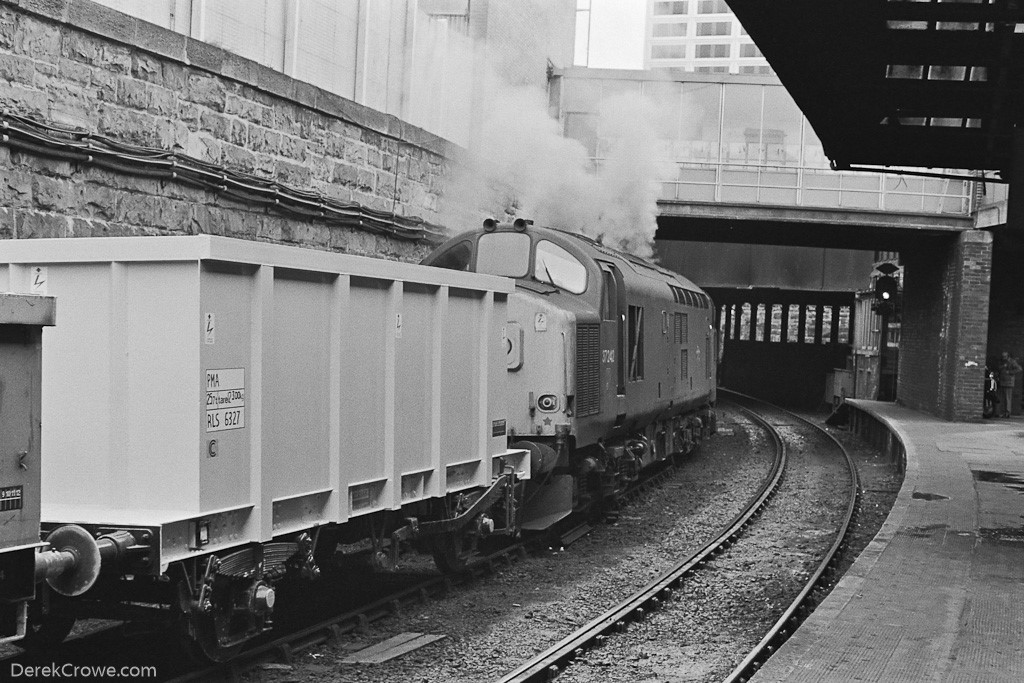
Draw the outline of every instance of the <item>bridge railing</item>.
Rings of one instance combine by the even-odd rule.
[[[973,181],[860,172],[840,172],[808,166],[771,166],[730,162],[674,162],[679,171],[677,179],[663,182],[659,199],[669,200],[861,209],[894,212],[970,215],[972,209]]]

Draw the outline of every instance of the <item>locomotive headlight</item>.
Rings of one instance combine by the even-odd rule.
[[[537,406],[540,411],[545,412],[555,412],[558,408],[558,397],[552,394],[546,394],[540,396],[537,401]]]

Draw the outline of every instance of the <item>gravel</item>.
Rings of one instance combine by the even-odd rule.
[[[290,665],[259,669],[246,674],[244,680],[274,682],[317,680],[343,682],[425,681],[443,683],[494,681],[608,609],[705,543],[744,506],[759,486],[770,465],[772,450],[760,432],[734,410],[719,409],[720,433],[684,462],[674,477],[622,509],[616,523],[601,525],[566,549],[555,548],[519,560],[436,600],[297,656]],[[757,523],[732,547],[683,584],[666,607],[638,623],[608,645],[584,654],[557,681],[720,681],[769,628],[816,565],[822,548],[831,544],[832,498],[844,485],[833,469],[815,461],[809,448],[791,448],[791,459],[808,461],[806,467],[788,472],[782,485],[789,491],[774,498]],[[889,463],[853,436],[832,429],[851,450],[859,466],[866,494],[849,553],[858,554],[882,523],[901,481]],[[352,653],[405,632],[445,635],[444,639],[381,664],[353,664],[340,661]],[[797,525],[782,521],[800,515]]]

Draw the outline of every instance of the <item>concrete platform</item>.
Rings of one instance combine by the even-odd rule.
[[[1024,680],[1024,418],[987,420],[983,423],[951,423],[888,403],[850,400],[857,410],[872,416],[896,434],[906,453],[906,479],[886,523],[834,590],[751,680],[761,683],[771,681],[932,681],[969,683]]]

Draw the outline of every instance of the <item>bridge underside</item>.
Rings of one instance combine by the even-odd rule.
[[[885,212],[762,206],[737,206],[659,201],[658,230],[655,239],[754,244],[764,244],[878,251],[902,251],[926,241],[947,241],[963,231],[973,228],[972,217],[948,214],[897,214]]]

